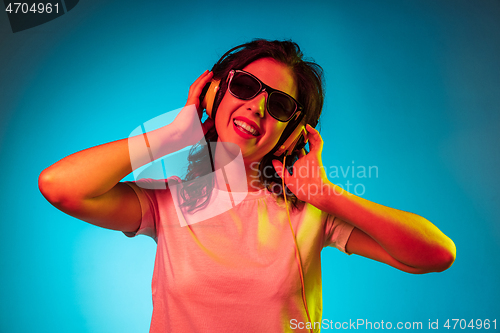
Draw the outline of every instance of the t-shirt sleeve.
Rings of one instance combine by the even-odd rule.
[[[134,190],[139,200],[141,208],[141,223],[137,231],[133,232],[123,232],[128,237],[134,237],[140,234],[146,235],[152,237],[156,242],[157,238],[158,212],[158,206],[157,197],[153,186],[156,180],[148,179],[142,179],[134,182],[129,181],[123,182]]]
[[[345,253],[350,254],[346,252],[345,247],[347,242],[354,227],[350,224],[334,216],[329,214],[326,221],[325,226],[325,238],[324,247],[329,246],[334,247]]]

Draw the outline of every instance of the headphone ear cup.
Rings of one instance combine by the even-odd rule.
[[[213,119],[212,114],[215,99],[219,89],[220,80],[212,80],[200,105],[201,107],[205,109],[208,116],[209,117]]]

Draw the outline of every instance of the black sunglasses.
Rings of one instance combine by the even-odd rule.
[[[294,116],[300,114],[302,107],[293,97],[281,91],[272,88],[265,84],[252,74],[241,70],[231,70],[228,77],[228,91],[235,97],[242,100],[248,100],[252,99],[265,90],[268,94],[266,106],[269,114],[278,121],[285,122],[289,121]]]

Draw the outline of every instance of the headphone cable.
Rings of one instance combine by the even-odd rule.
[[[291,220],[287,203],[286,195],[285,180],[285,172],[286,152],[283,160],[282,177],[282,183],[283,193],[287,215],[294,242],[295,248],[296,260],[297,258],[302,288],[302,298],[303,302],[309,322],[312,326],[312,323],[308,309],[305,292],[304,278],[303,276],[302,265],[298,249],[296,238],[291,221]],[[309,330],[312,332],[312,329]]]

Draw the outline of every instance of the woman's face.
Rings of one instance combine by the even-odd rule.
[[[267,92],[263,92],[259,94],[251,100],[241,100],[233,96],[227,90],[218,108],[215,123],[216,128],[220,141],[235,143],[240,147],[245,163],[258,162],[276,145],[284,130],[289,122],[280,122],[269,115],[266,109],[266,100],[268,96]],[[297,99],[297,88],[291,72],[287,66],[271,58],[261,58],[247,65],[243,70],[252,74],[258,78],[264,83],[273,88],[284,92]],[[251,126],[255,131],[252,133],[243,127]]]

